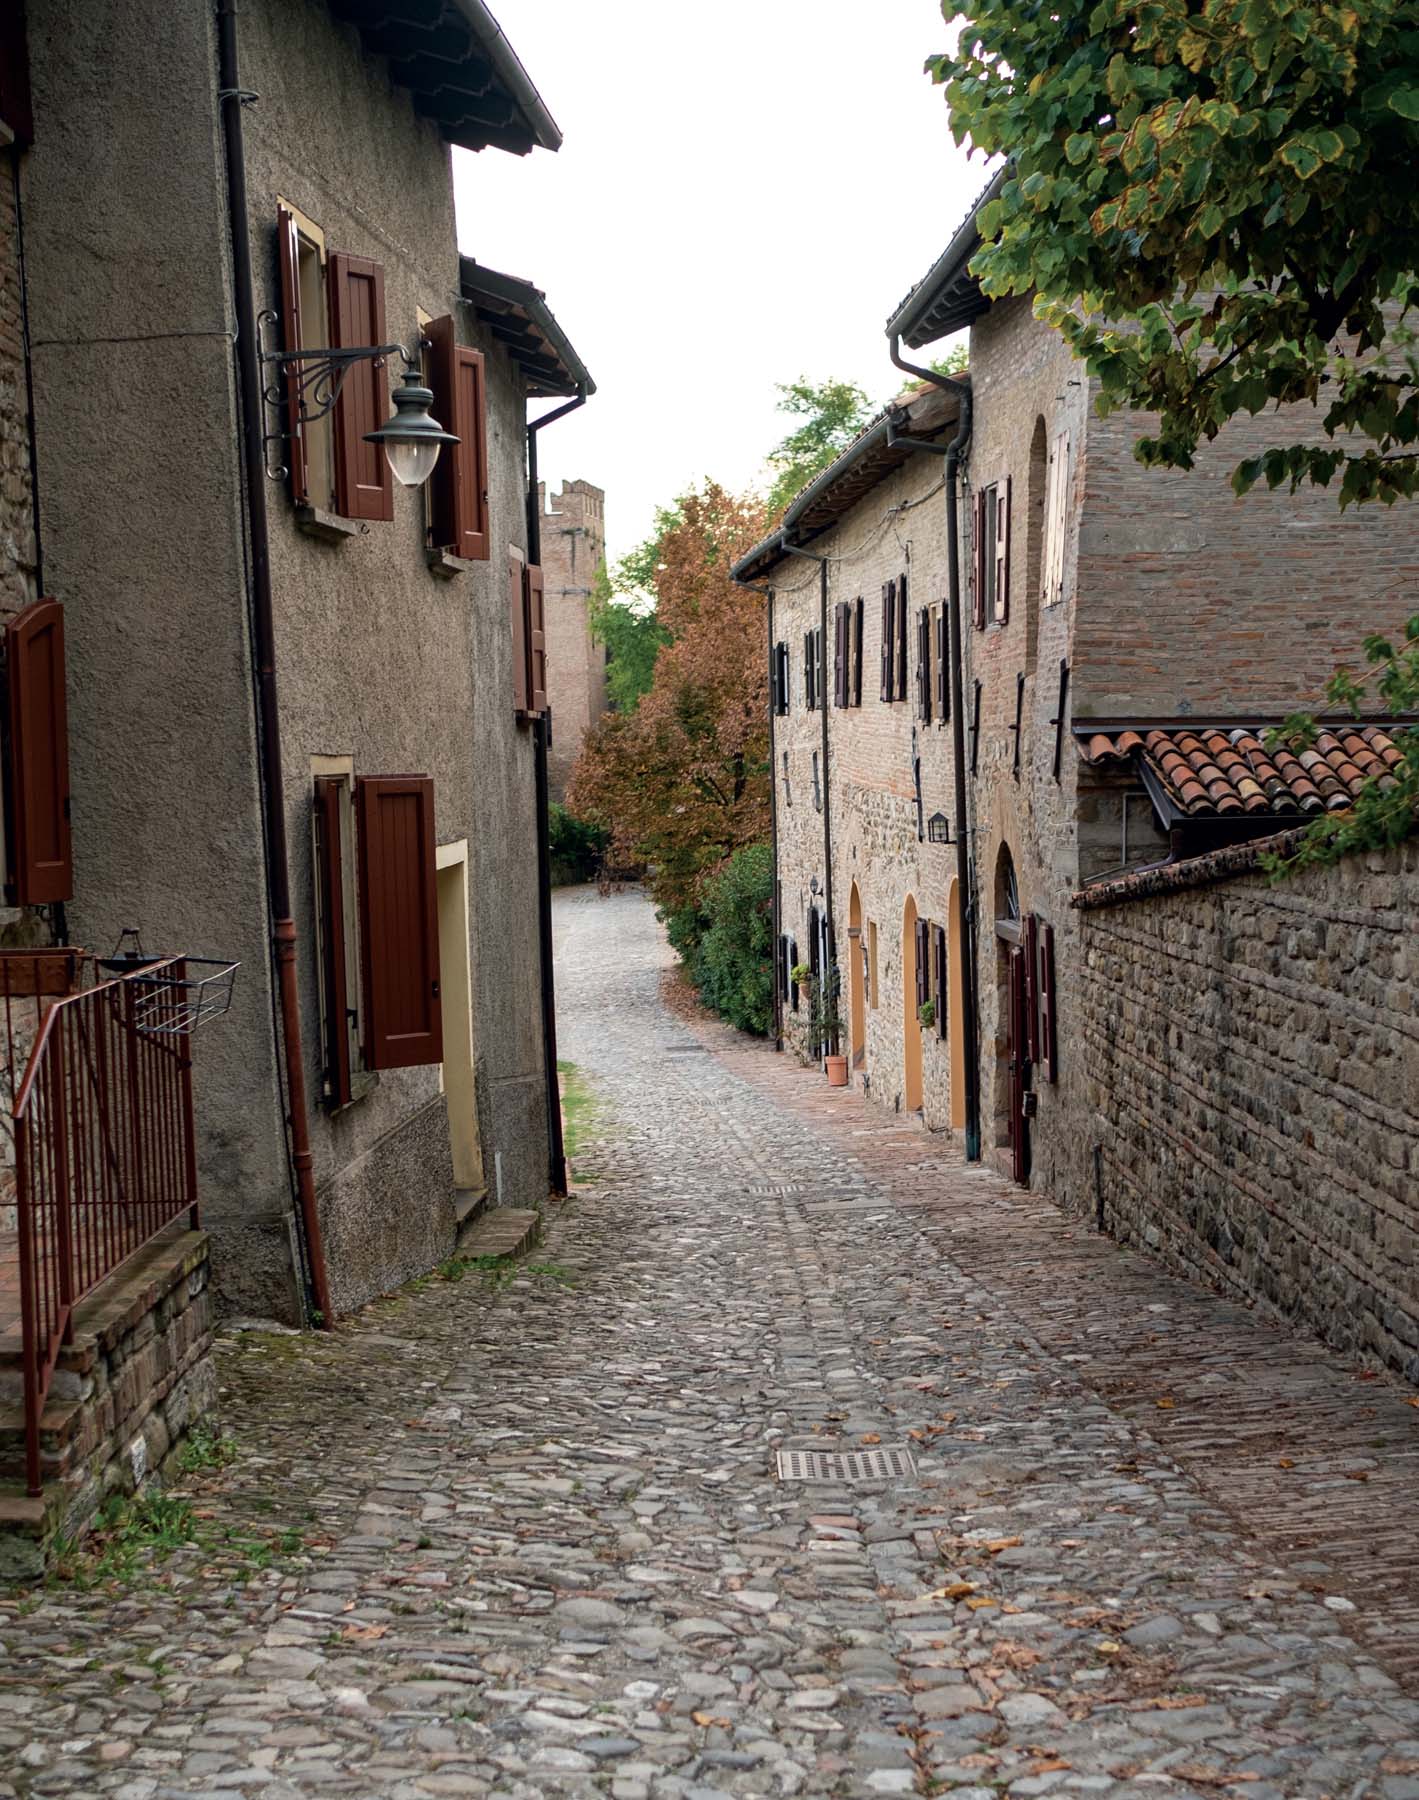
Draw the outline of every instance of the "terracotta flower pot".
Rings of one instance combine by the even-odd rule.
[[[834,1055],[830,1054],[825,1057],[828,1085],[835,1087],[844,1087],[848,1085],[847,1055]]]

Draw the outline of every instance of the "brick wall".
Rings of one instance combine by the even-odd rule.
[[[1072,1051],[1082,1065],[1082,1088],[1069,1135],[1073,1193],[1081,1210],[1101,1198],[1108,1229],[1181,1271],[1292,1319],[1344,1350],[1374,1357],[1419,1381],[1419,844],[1411,843],[1269,885],[1242,850],[1198,860],[1194,871],[1219,862],[1242,873],[1108,904],[1130,885],[1166,885],[1143,876],[1091,894],[1079,917],[1082,964]],[[1187,864],[1164,881],[1188,878]]]
[[[538,484],[541,508],[541,553],[545,592],[549,698],[553,714],[553,741],[547,762],[551,798],[561,800],[586,732],[606,709],[606,650],[590,633],[590,605],[596,573],[605,556],[604,491],[581,479],[563,484],[561,492],[548,498],[544,484]]]

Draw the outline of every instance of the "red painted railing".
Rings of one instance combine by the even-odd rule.
[[[41,1492],[40,1419],[61,1348],[71,1339],[75,1306],[122,1263],[186,1211],[197,1225],[196,1157],[191,1073],[190,992],[184,959],[169,959],[53,1001],[43,1009],[12,1107],[22,1334],[27,1478],[31,1494]]]

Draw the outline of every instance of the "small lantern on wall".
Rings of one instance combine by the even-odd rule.
[[[936,844],[948,845],[954,842],[950,835],[949,821],[944,812],[938,811],[929,818],[927,829],[928,838],[931,843]]]

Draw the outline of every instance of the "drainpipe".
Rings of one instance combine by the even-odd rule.
[[[538,896],[541,1006],[544,1044],[544,1076],[548,1125],[548,1171],[550,1192],[561,1197],[567,1194],[567,1178],[558,1081],[550,865],[548,759],[551,736],[551,702],[533,724],[536,828],[538,847]],[[540,513],[537,434],[544,427],[586,404],[587,392],[580,386],[574,399],[534,420],[528,420],[526,428],[528,481],[526,511],[527,563],[540,566]]]
[[[822,641],[823,663],[819,670],[819,701],[821,716],[823,830],[828,966],[836,972],[837,967],[833,896],[833,876],[831,822],[831,792],[829,774],[829,706],[823,674],[828,658],[827,612],[829,579],[827,558],[789,543],[787,533],[781,533],[780,548],[786,554],[817,562],[819,566],[820,606],[820,626]],[[837,1054],[837,1040],[832,1039],[832,1053]]]
[[[894,366],[955,396],[959,408],[956,434],[946,448],[944,477],[948,558],[948,602],[951,624],[951,688],[954,797],[957,820],[956,845],[958,891],[961,895],[961,939],[964,1057],[966,1088],[965,1150],[968,1161],[978,1161],[981,1155],[980,1074],[978,1063],[978,992],[975,891],[967,816],[962,617],[959,548],[958,496],[959,464],[971,438],[972,396],[970,385],[907,362],[901,357],[899,334],[890,334],[889,355]]]
[[[263,390],[259,360],[242,129],[244,95],[240,85],[235,0],[218,0],[219,78],[225,150],[245,486],[249,540],[249,604],[263,812],[263,842],[272,942],[280,1005],[279,1061],[284,1060],[290,1156],[314,1309],[323,1328],[332,1327],[333,1315],[314,1182],[296,968],[296,929],[292,915],[276,671],[264,449]]]
[[[766,591],[767,643],[770,676],[769,686],[768,750],[770,798],[771,862],[773,874],[771,901],[774,954],[773,1013],[775,1051],[783,1050],[783,1000],[780,970],[783,955],[778,852],[776,751],[775,723],[776,715],[775,687],[778,677],[775,641],[774,588],[768,587]]]

